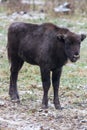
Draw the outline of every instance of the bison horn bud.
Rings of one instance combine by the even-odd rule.
[[[66,41],[64,40],[68,37],[67,36],[66,34],[57,34],[57,38],[62,41]]]

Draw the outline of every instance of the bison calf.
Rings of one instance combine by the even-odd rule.
[[[54,93],[54,99],[53,101],[56,109],[60,109],[61,107],[60,105],[58,93],[59,87],[60,78],[62,70],[63,65],[65,65],[66,64],[68,59],[72,62],[76,62],[79,59],[80,55],[80,49],[81,41],[82,41],[87,37],[83,34],[76,34],[72,32],[66,28],[61,28],[53,24],[49,23],[45,23],[40,25],[36,24],[33,24],[19,22],[11,24],[8,30],[8,45],[7,43],[8,58],[11,64],[11,70],[10,68],[11,73],[10,78],[10,83],[9,92],[11,99],[15,101],[19,101],[19,97],[17,89],[17,80],[19,71],[21,68],[24,62],[25,61],[33,65],[37,65],[40,67],[42,83],[43,85],[43,92],[44,90],[42,104],[43,108],[47,108],[48,106],[48,89],[49,91],[51,81],[50,80],[50,73],[52,70],[52,81]]]

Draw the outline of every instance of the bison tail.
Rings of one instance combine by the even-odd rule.
[[[9,63],[11,63],[11,59],[10,52],[8,44],[7,45],[7,55]]]

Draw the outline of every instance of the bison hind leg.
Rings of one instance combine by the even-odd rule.
[[[11,56],[11,66],[10,70],[11,74],[10,75],[10,80],[9,93],[10,97],[13,103],[14,102],[20,102],[19,97],[18,91],[17,88],[17,82],[19,70],[20,70],[24,62],[21,58],[17,57],[12,58]]]

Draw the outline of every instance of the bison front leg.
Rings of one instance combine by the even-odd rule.
[[[46,108],[44,109],[48,108],[48,93],[50,86],[50,71],[49,71],[46,69],[41,68],[41,76],[43,88],[44,93],[43,91],[42,107],[42,108]]]
[[[54,92],[54,104],[56,109],[61,109],[61,107],[58,94],[59,88],[60,79],[61,73],[61,69],[57,69],[53,71],[52,74],[52,80]]]

